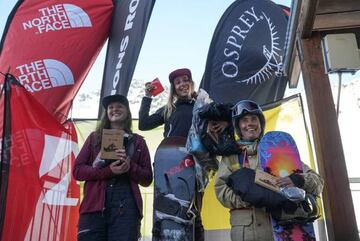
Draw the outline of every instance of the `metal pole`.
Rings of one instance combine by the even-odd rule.
[[[342,72],[338,72],[339,80],[338,93],[337,100],[336,113],[338,119],[339,114],[340,98],[341,90],[342,76]]]
[[[2,238],[3,232],[7,230],[3,230],[4,226],[4,222],[6,209],[6,200],[7,196],[8,182],[10,163],[10,153],[11,141],[10,137],[11,133],[11,119],[10,109],[11,81],[13,77],[9,74],[6,74],[2,91],[3,91],[3,95],[4,101],[3,100],[4,105],[3,112],[3,129],[1,147],[0,175],[0,241]]]

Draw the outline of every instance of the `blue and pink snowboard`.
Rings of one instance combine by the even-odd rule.
[[[258,152],[260,164],[263,170],[275,176],[285,177],[295,172],[303,172],[303,165],[295,142],[291,135],[285,132],[277,131],[272,131],[265,134],[261,140],[258,147]],[[301,224],[279,225],[277,221],[272,217],[272,222],[274,238],[275,241],[299,241],[303,240],[316,241],[313,223]]]

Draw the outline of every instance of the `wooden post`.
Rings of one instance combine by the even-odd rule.
[[[320,174],[325,179],[325,185],[323,195],[325,218],[329,240],[341,241],[345,240],[350,241],[359,241],[359,237],[347,172],[346,166],[333,98],[328,76],[325,73],[321,47],[321,38],[320,33],[316,32],[308,39],[300,39],[303,52],[302,71],[310,116],[317,160]]]

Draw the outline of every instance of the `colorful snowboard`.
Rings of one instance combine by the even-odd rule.
[[[260,165],[265,171],[275,176],[285,177],[295,172],[302,172],[303,167],[297,147],[295,142],[291,135],[285,132],[277,131],[272,131],[265,134],[259,143],[258,150]],[[312,223],[303,224],[279,225],[276,220],[272,217],[273,232],[275,241],[282,241],[286,240],[291,241],[299,241],[304,240],[308,241],[315,240],[314,228]]]
[[[189,211],[192,205],[195,193],[195,163],[191,155],[187,153],[185,148],[186,138],[180,137],[168,137],[161,142],[155,154],[154,167],[154,213],[153,241],[163,241],[167,240],[178,241],[193,241],[193,216]]]

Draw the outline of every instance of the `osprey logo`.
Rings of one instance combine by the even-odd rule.
[[[72,85],[74,84],[74,78],[72,72],[68,66],[61,62],[57,60],[51,59],[45,59],[32,62],[28,64],[24,64],[16,67],[17,70],[19,70],[20,74],[18,78],[20,82],[27,90],[31,92],[35,92],[61,86]]]
[[[92,24],[88,15],[79,7],[72,4],[57,4],[49,7],[39,9],[40,16],[27,21],[22,23],[24,31],[35,27],[39,31],[37,32],[41,34],[45,32],[55,31],[64,29],[86,27],[91,27]]]
[[[262,10],[258,10],[253,5],[238,15],[237,22],[233,26],[227,39],[223,53],[225,57],[221,69],[222,74],[228,78],[237,78],[237,83],[252,84],[259,84],[267,80],[280,73],[282,65],[282,41],[279,35],[279,31],[269,15]]]

